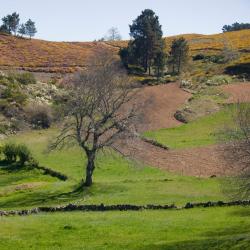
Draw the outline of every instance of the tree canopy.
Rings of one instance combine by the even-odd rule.
[[[129,44],[128,50],[130,54],[136,60],[137,64],[144,68],[145,72],[149,71],[150,75],[151,66],[153,66],[156,58],[160,51],[163,53],[164,47],[164,42],[162,38],[163,33],[160,25],[158,16],[150,9],[146,9],[135,19],[130,27],[130,35],[132,40]]]
[[[231,25],[224,25],[222,29],[223,32],[228,32],[241,30],[246,29],[250,29],[250,23],[240,23],[236,22]]]

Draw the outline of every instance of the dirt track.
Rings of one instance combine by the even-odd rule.
[[[242,102],[250,102],[250,82],[247,82],[243,83],[238,83],[221,86],[222,91],[223,90],[230,95],[230,96],[227,102],[230,103],[235,103],[239,101]]]
[[[222,175],[226,175],[232,172],[232,169],[228,167],[223,161],[221,152],[222,148],[217,146],[213,146],[194,148],[179,150],[171,150],[167,151],[137,139],[132,142],[128,142],[129,147],[122,147],[124,152],[130,155],[134,158],[147,164],[171,171],[180,173],[185,175],[200,176],[206,177],[214,175],[218,176]],[[171,83],[171,84],[149,87],[144,87],[140,93],[141,97],[140,101],[147,100],[147,102],[144,107],[143,125],[139,127],[140,131],[171,127],[180,125],[180,122],[176,121],[173,115],[178,108],[179,107],[186,102],[190,95],[179,88],[177,83]],[[250,101],[250,83],[244,83],[240,84],[232,84],[221,87],[224,90],[231,95],[228,101],[230,103],[239,101]]]
[[[139,92],[137,98],[138,102],[142,103],[143,115],[141,120],[138,126],[138,131],[154,130],[162,128],[174,127],[182,124],[174,118],[174,114],[176,110],[188,100],[192,95],[188,93],[179,88],[179,83],[169,83],[169,84],[154,86],[143,87]]]

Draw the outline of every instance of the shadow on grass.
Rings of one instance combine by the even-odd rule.
[[[96,195],[98,196],[103,190],[109,194],[115,190],[121,193],[121,187],[117,185],[112,185],[110,186],[102,183],[94,184],[90,187],[85,187],[82,182],[75,185],[65,182],[67,183],[63,183],[61,188],[65,190],[70,190],[65,192],[62,190],[53,191],[53,189],[45,189],[37,191],[31,192],[23,192],[12,195],[6,198],[6,200],[3,196],[2,201],[0,198],[0,210],[5,209],[11,210],[14,209],[18,209],[42,206],[53,206],[71,203],[81,200],[81,203],[84,203],[87,199]]]
[[[30,169],[29,167],[25,165],[21,165],[19,162],[11,163],[5,160],[0,160],[0,169],[1,169],[10,173],[13,172],[17,172],[24,169]]]
[[[145,246],[137,249],[142,250],[153,250],[151,249],[158,250],[181,250],[186,249],[199,250],[212,249],[210,250],[219,249],[223,250],[228,249],[249,249],[250,244],[250,240],[249,237],[242,235],[233,235],[230,237],[222,237],[224,238],[217,237],[205,238],[197,240],[183,241],[174,242],[162,244],[153,244]]]

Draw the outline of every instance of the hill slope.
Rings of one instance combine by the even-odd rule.
[[[0,34],[0,69],[6,69],[13,68],[24,69],[32,71],[51,72],[72,72],[78,67],[84,67],[86,64],[86,60],[90,54],[99,49],[105,48],[109,48],[116,51],[121,47],[125,47],[128,41],[108,42],[52,42],[35,39],[30,40],[28,39],[17,38],[12,36]],[[250,63],[250,30],[242,30],[242,31],[223,33],[221,34],[209,35],[189,34],[169,37],[165,38],[168,49],[174,38],[182,36],[188,40],[190,46],[191,56],[199,53],[210,54],[215,54],[223,50],[225,43],[234,49],[239,51],[241,55],[238,63]]]

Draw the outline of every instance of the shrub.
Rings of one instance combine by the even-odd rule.
[[[17,145],[11,142],[9,142],[4,145],[2,149],[2,153],[4,154],[6,161],[11,162],[11,163],[16,162],[17,158]]]
[[[10,142],[9,142],[2,146],[1,151],[4,155],[6,160],[7,161],[11,163],[17,162],[18,158],[21,165],[24,165],[25,163],[26,162],[31,162],[31,163],[35,162],[35,161],[32,156],[30,151],[26,145],[24,144],[17,144]]]
[[[230,76],[226,75],[216,75],[214,76],[205,83],[210,86],[213,85],[211,86],[215,85],[215,86],[219,85],[228,84],[232,82],[232,78]]]
[[[28,121],[34,128],[39,129],[44,129],[49,128],[52,122],[52,118],[50,109],[48,106],[39,104],[41,105],[35,105],[31,106],[31,104],[26,110],[26,114]]]
[[[35,75],[29,72],[25,72],[25,73],[16,74],[14,77],[18,82],[25,85],[32,84],[36,84],[36,80],[34,76]]]
[[[203,54],[198,54],[194,56],[193,57],[193,61],[196,61],[205,59],[205,55]]]
[[[20,164],[23,165],[26,163],[24,162],[29,162],[32,157],[31,158],[31,153],[27,146],[25,144],[21,144],[16,146],[16,151],[17,155],[19,158]]]

